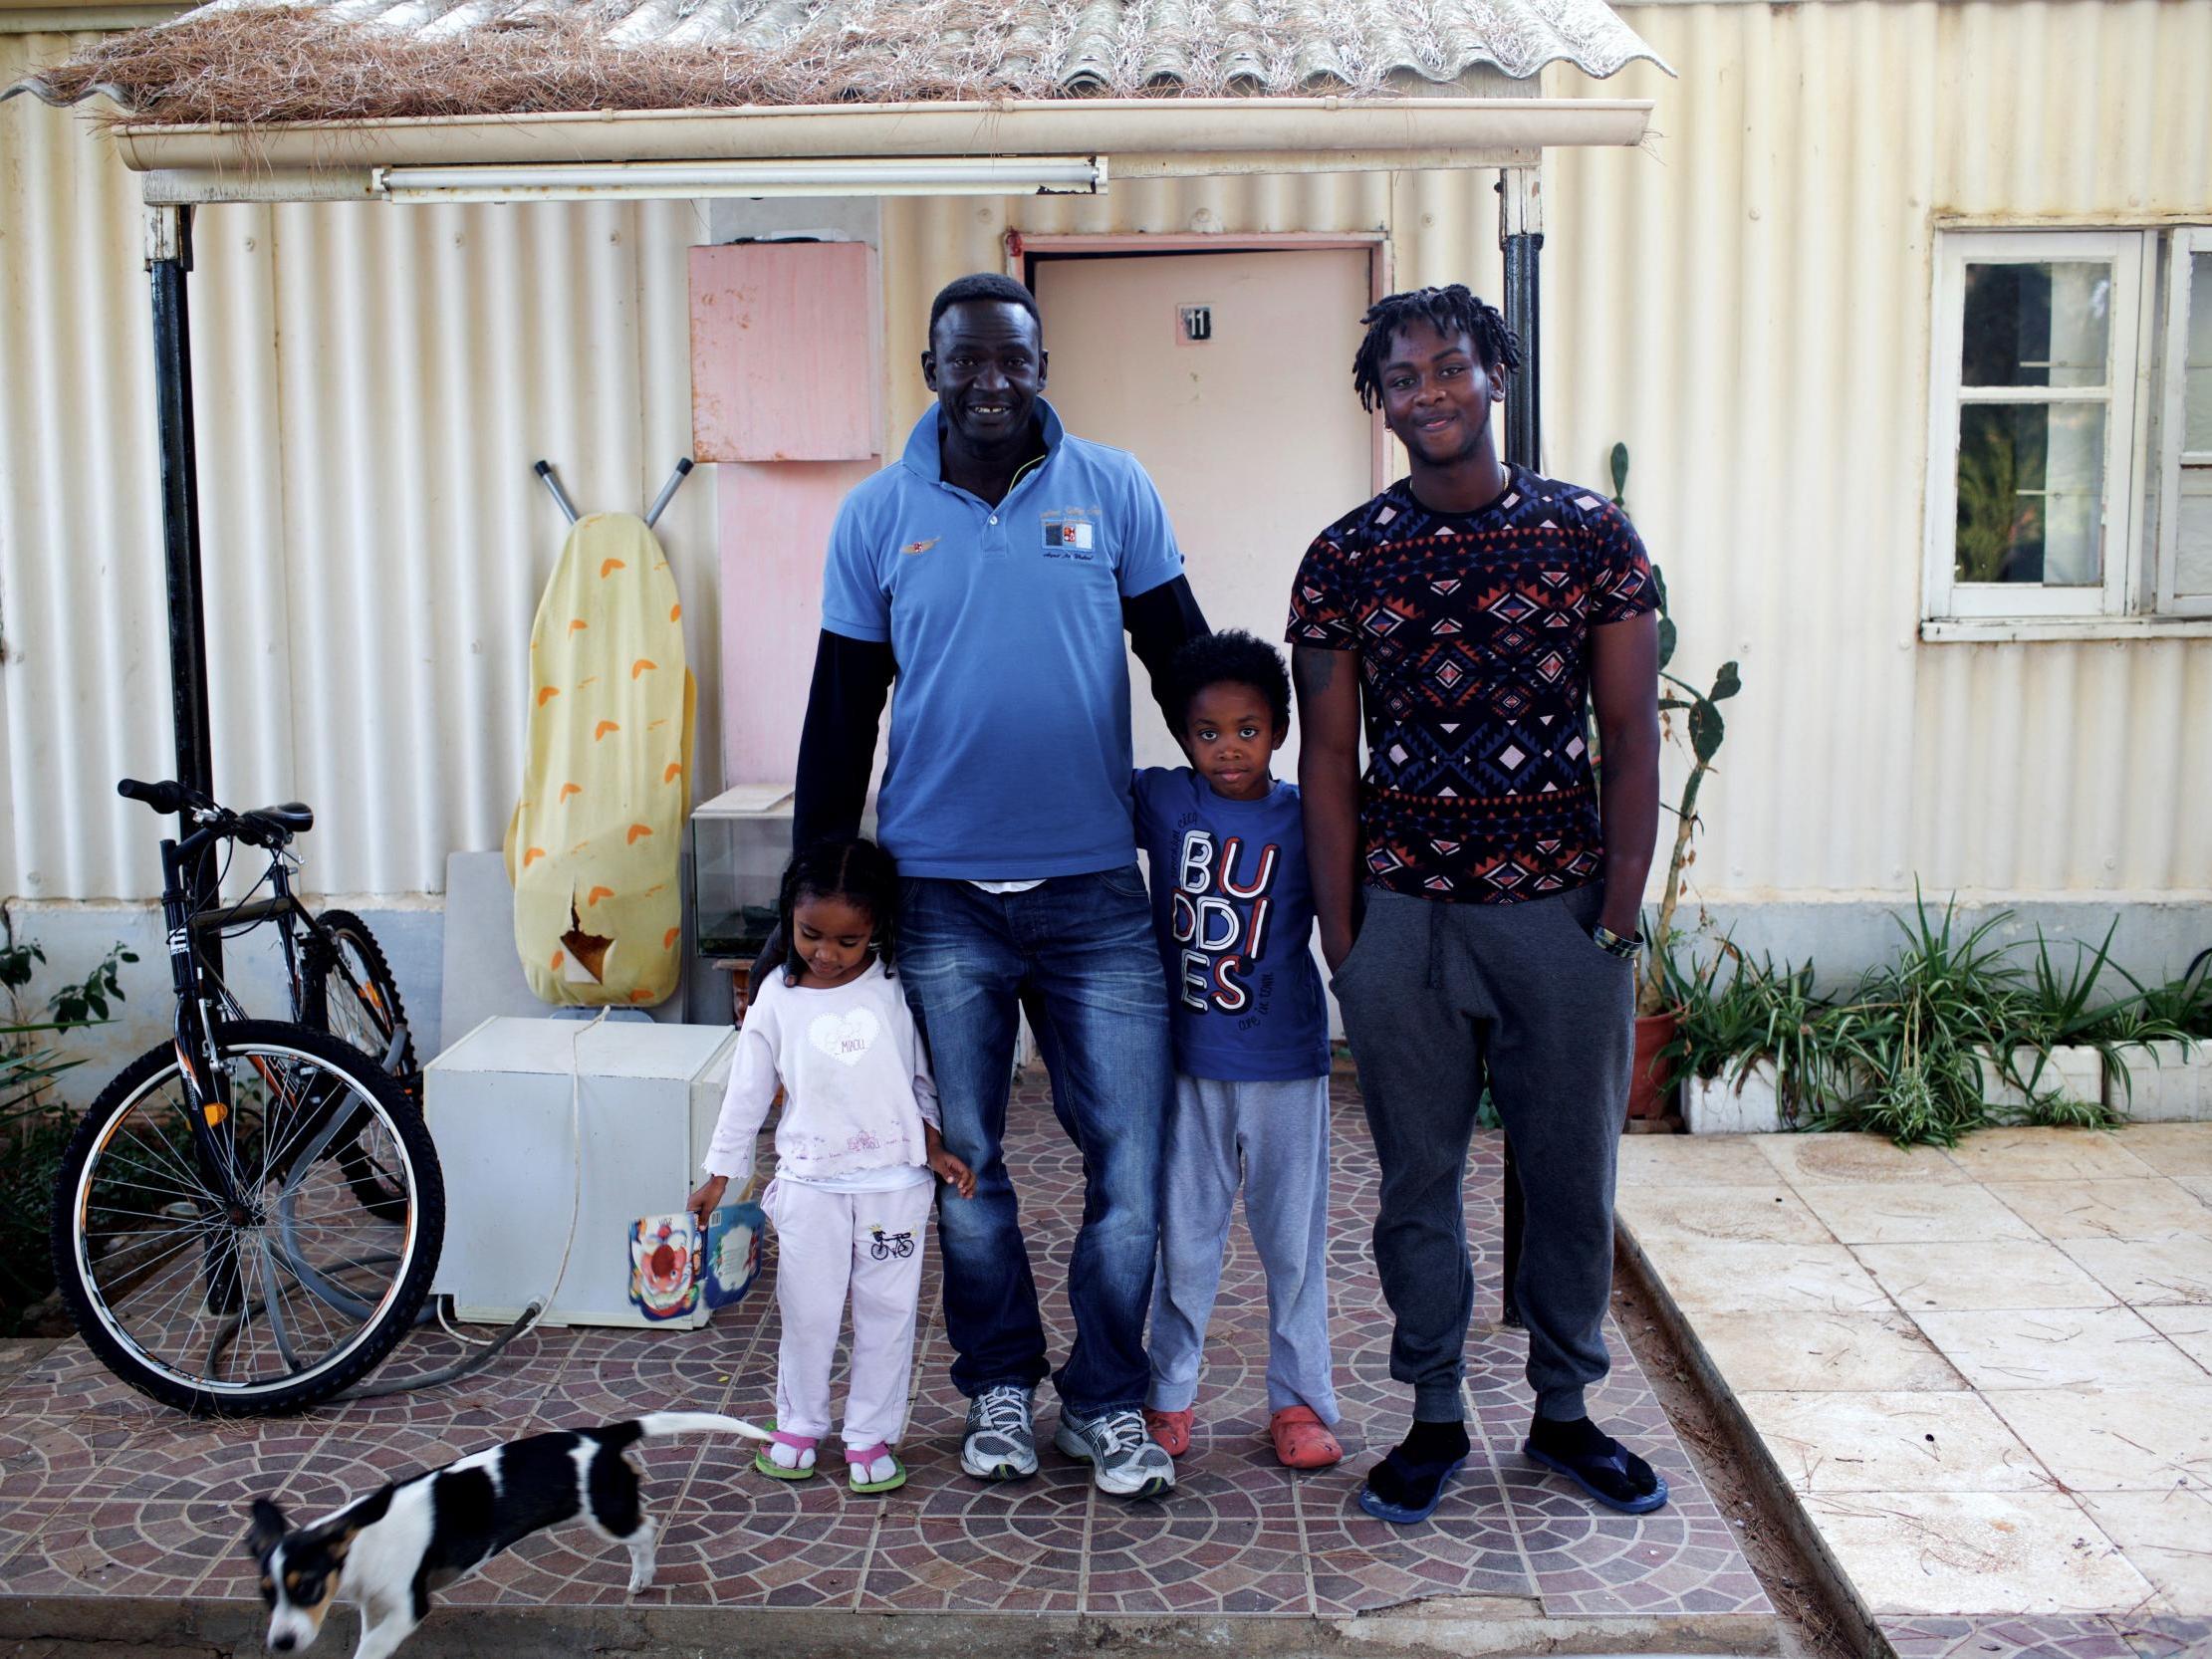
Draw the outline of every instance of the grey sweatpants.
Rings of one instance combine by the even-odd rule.
[[[1561,1420],[1584,1416],[1584,1391],[1610,1368],[1601,1331],[1610,1286],[1615,1159],[1632,1064],[1634,966],[1599,949],[1589,936],[1602,908],[1601,886],[1509,905],[1434,902],[1369,887],[1361,929],[1335,979],[1382,1177],[1372,1242],[1383,1293],[1395,1318],[1389,1374],[1413,1387],[1415,1419],[1454,1422],[1465,1415],[1460,1382],[1474,1290],[1462,1205],[1467,1155],[1486,1070],[1494,1101],[1510,1138],[1526,1203],[1522,1252],[1514,1292],[1529,1334],[1528,1376],[1540,1415]]]
[[[1303,1403],[1328,1425],[1339,1421],[1328,1316],[1327,1244],[1329,1169],[1329,1105],[1327,1076],[1277,1081],[1200,1079],[1178,1074],[1167,1130],[1160,1196],[1160,1253],[1151,1317],[1149,1408],[1185,1411],[1193,1406],[1205,1336],[1219,1286],[1234,1200],[1241,1180],[1248,1225],[1264,1270],[1269,1311],[1268,1401],[1270,1413]]]

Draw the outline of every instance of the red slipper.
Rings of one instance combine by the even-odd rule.
[[[1281,1409],[1270,1417],[1269,1432],[1277,1458],[1285,1467],[1301,1470],[1322,1469],[1338,1463],[1344,1455],[1340,1442],[1310,1407],[1300,1405]]]
[[[1155,1443],[1173,1459],[1188,1454],[1194,1418],[1194,1410],[1165,1411],[1145,1409],[1144,1416],[1146,1430]]]

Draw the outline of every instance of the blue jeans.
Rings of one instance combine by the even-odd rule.
[[[916,878],[904,881],[895,967],[928,1047],[941,1106],[943,1140],[977,1175],[972,1199],[939,1189],[939,1233],[953,1382],[967,1396],[1004,1382],[1033,1386],[1047,1374],[1046,1342],[1017,1203],[1002,1152],[1019,1008],[1028,1009],[1051,1079],[1055,1112],[1084,1160],[1085,1213],[1068,1271],[1076,1343],[1055,1380],[1064,1405],[1084,1414],[1142,1405],[1149,1375],[1142,1335],[1153,1283],[1162,1141],[1172,1086],[1165,988],[1142,875],[1133,861],[1122,869],[1051,879],[1028,891],[992,895],[960,879]]]

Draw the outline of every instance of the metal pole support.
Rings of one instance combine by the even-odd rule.
[[[1544,239],[1541,171],[1535,167],[1507,167],[1500,173],[1500,246],[1504,257],[1505,321],[1520,339],[1523,361],[1507,396],[1506,449],[1508,461],[1542,471],[1542,451],[1539,266]]]
[[[1508,390],[1506,405],[1506,460],[1540,472],[1542,456],[1539,262],[1543,243],[1542,184],[1540,167],[1502,168],[1496,188],[1500,197],[1499,235],[1504,267],[1504,317],[1521,344],[1522,364]],[[1501,1321],[1517,1328],[1522,1322],[1514,1289],[1522,1252],[1525,1202],[1510,1138],[1503,1143],[1502,1195],[1502,1267]]]
[[[192,207],[147,205],[144,210],[145,266],[150,279],[175,774],[184,786],[210,798],[214,795],[197,479],[187,277],[192,267]],[[214,901],[216,874],[212,848],[194,875],[198,905]],[[210,936],[202,947],[214,972],[220,973],[219,940]]]

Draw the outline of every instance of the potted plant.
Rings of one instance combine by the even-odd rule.
[[[1678,637],[1661,570],[1654,564],[1652,572],[1658,606],[1659,709],[1663,733],[1669,741],[1687,740],[1692,764],[1676,803],[1665,805],[1676,821],[1660,901],[1646,928],[1646,964],[1638,983],[1633,1066],[1628,1111],[1629,1118],[1655,1119],[1665,1114],[1673,1079],[1664,1052],[1675,1037],[1679,1016],[1667,981],[1675,917],[1688,867],[1693,863],[1698,798],[1724,737],[1725,723],[1717,705],[1741,690],[1737,662],[1723,663],[1705,692],[1670,670]],[[1609,455],[1614,505],[1623,507],[1629,460],[1626,445],[1616,442]]]
[[[2155,1016],[2145,1016],[2143,988],[2110,961],[2110,945],[2118,924],[2115,918],[2094,950],[2076,942],[2071,968],[2054,959],[2051,942],[2037,929],[2035,959],[2025,975],[2006,1028],[1998,1034],[1999,1074],[1990,1102],[2009,1114],[2040,1122],[2108,1124],[2132,1091],[2124,1054],[2180,1032]],[[2113,1001],[2098,1002],[2099,987],[2108,973],[2126,982],[2131,992]]]
[[[2114,1072],[2106,1072],[2107,1102],[2121,1108],[2129,1119],[2143,1122],[2212,1120],[2212,949],[2199,953],[2180,977],[2140,992],[2132,1007],[2119,1010],[2107,1020],[2106,1034],[2123,1039],[2132,1048]]]
[[[1993,937],[2008,916],[1996,915],[1960,936],[1954,899],[1935,920],[1918,896],[1913,922],[1897,918],[1907,942],[1899,957],[1866,970],[1848,997],[1822,1015],[1816,1025],[1824,1093],[1815,1127],[1883,1132],[1900,1145],[1926,1143],[1947,1146],[1992,1118],[1985,1094],[1995,1070],[1994,1041],[2012,1020],[2023,974]]]
[[[1828,1006],[1814,989],[1814,966],[1776,968],[1770,957],[1753,962],[1725,938],[1712,963],[1704,968],[1670,969],[1670,984],[1679,1009],[1677,1036],[1664,1053],[1683,1076],[1683,1117],[1689,1133],[1761,1133],[1793,1128],[1826,1097],[1820,1022]]]

